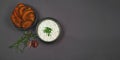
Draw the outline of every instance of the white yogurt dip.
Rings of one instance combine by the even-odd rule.
[[[60,33],[60,28],[58,24],[58,23],[51,19],[46,19],[44,20],[38,24],[37,29],[37,33],[40,39],[46,42],[51,42],[55,40],[59,37]],[[46,27],[48,27],[52,29],[52,30],[49,36],[48,35],[48,34],[44,32],[44,31]]]

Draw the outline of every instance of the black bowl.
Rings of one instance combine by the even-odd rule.
[[[51,44],[52,43],[56,42],[56,41],[60,40],[60,39],[63,34],[62,27],[60,23],[55,19],[50,17],[48,17],[41,19],[41,21],[37,24],[36,29],[37,36],[38,34],[38,28],[39,24],[42,24],[40,23],[47,19],[49,19],[57,23],[58,27],[59,25],[60,32],[59,36],[54,40],[49,42],[42,40],[38,35],[39,38],[42,42]]]
[[[35,20],[32,25],[33,26],[31,26],[28,28],[27,29],[19,28],[18,27],[14,25],[14,23],[12,21],[13,24],[18,30],[25,31],[32,29],[34,26],[35,28],[36,23],[37,25],[38,17],[39,17],[36,10],[31,6],[23,3],[25,6],[28,6],[32,8],[35,13]],[[14,11],[14,10],[13,9],[13,11]]]

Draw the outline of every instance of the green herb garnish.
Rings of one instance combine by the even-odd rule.
[[[33,38],[33,39],[37,37],[37,35],[32,33],[32,32],[25,31],[24,34],[25,35],[21,37],[17,40],[18,41],[9,46],[9,48],[15,48],[18,52],[20,52],[18,51],[23,52],[24,48],[27,47],[27,44],[30,39]]]
[[[46,33],[49,37],[52,30],[50,27],[45,27],[44,32],[45,33]]]

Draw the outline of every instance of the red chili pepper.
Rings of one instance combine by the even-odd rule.
[[[38,41],[36,40],[32,40],[31,45],[33,48],[37,48],[38,46]]]

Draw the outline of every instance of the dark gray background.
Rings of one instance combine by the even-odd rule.
[[[0,0],[0,60],[120,60],[120,15],[120,1],[114,0]],[[33,49],[35,48],[26,48],[24,52],[25,53],[17,53],[12,49],[8,48],[8,46],[9,46],[13,43],[21,36],[22,36],[22,32],[16,29],[13,25],[10,20],[10,16],[14,7],[15,7],[18,2],[20,2],[33,6],[38,12],[41,18],[46,17],[52,17],[57,19],[63,26],[65,32],[63,38],[58,42],[54,44],[48,45],[42,42],[40,42],[39,48]]]

